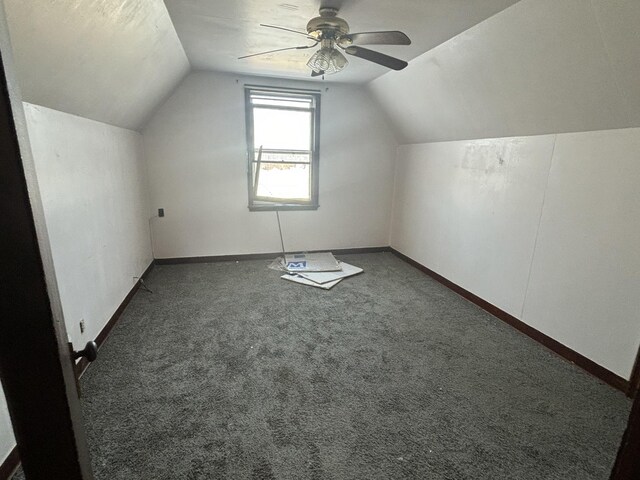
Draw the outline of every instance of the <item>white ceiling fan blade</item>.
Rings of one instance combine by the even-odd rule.
[[[290,32],[295,33],[306,36],[308,38],[313,40],[317,40],[314,37],[310,36],[307,32],[303,32],[298,30],[291,29],[286,27],[279,26],[267,24],[260,24],[260,26],[277,29]]]
[[[317,43],[316,44],[307,46],[300,46],[283,48],[252,54],[247,55],[239,57],[237,58],[239,59],[249,58],[255,56],[264,55],[277,52],[298,49],[306,49],[316,47]]]
[[[353,44],[364,45],[371,45],[375,44],[382,45],[410,45],[411,41],[407,35],[399,31],[379,31],[375,32],[369,32],[351,33],[340,38],[350,40]]]

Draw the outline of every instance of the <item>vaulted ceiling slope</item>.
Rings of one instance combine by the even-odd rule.
[[[370,83],[369,88],[396,127],[398,140],[402,143],[413,143],[611,129],[640,126],[640,0],[523,0],[513,6],[417,58],[403,71],[386,74]]]
[[[413,40],[411,46],[372,46],[373,49],[408,61],[515,3],[519,0],[269,0],[164,0],[193,68],[244,74],[309,79],[310,71],[306,63],[314,50],[293,50],[239,60],[240,56],[281,48],[312,44],[303,35],[259,26],[263,23],[273,24],[305,32],[307,21],[318,15],[319,6],[339,7],[339,15],[349,23],[351,32],[360,32],[386,30],[402,30]],[[344,83],[365,83],[387,72],[386,68],[349,55],[350,66],[335,76],[326,75],[326,80]]]
[[[19,84],[25,101],[122,127],[136,130],[141,128],[152,111],[175,87],[190,70],[189,63],[164,4],[161,0],[70,0],[60,1],[4,0]]]

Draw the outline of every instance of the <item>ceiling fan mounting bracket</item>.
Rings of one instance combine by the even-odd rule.
[[[325,17],[337,17],[338,12],[338,8],[328,7],[321,7],[319,10],[320,16]]]
[[[337,16],[338,9],[325,7],[320,9],[320,16],[312,18],[307,25],[307,31],[309,35],[319,40],[324,39],[330,39],[339,40],[341,36],[345,35],[349,33],[349,26],[347,22],[341,18]]]

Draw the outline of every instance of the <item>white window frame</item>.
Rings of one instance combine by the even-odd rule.
[[[319,181],[319,153],[320,107],[320,92],[313,90],[289,89],[263,86],[245,85],[245,108],[247,153],[248,205],[250,211],[299,210],[316,210],[319,206],[319,197],[318,193]],[[257,153],[254,148],[254,125],[253,114],[254,108],[268,108],[290,110],[300,110],[295,107],[254,107],[251,100],[254,93],[271,95],[285,98],[298,98],[303,97],[311,100],[311,143],[309,152],[310,156],[310,183],[309,188],[310,196],[308,200],[297,200],[268,197],[261,197],[257,195],[257,182],[254,182],[254,165],[258,162]],[[270,153],[297,153],[283,150],[269,150]],[[297,162],[281,162],[287,164],[293,164]]]

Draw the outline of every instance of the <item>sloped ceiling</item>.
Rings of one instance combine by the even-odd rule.
[[[412,59],[513,4],[519,0],[276,0],[164,0],[193,68],[245,74],[310,79],[310,69],[305,65],[313,50],[296,50],[239,60],[239,56],[275,49],[310,44],[303,35],[262,27],[259,23],[274,24],[304,32],[308,20],[318,15],[319,6],[340,7],[339,16],[348,21],[352,32],[387,30],[402,30],[412,39],[412,46],[374,46],[370,48],[407,60]],[[388,69],[361,59],[349,56],[350,65],[337,75],[326,75],[326,81],[364,83],[385,73]]]
[[[640,126],[640,0],[523,0],[522,1],[413,60],[405,70],[384,75],[369,84],[372,93],[394,123],[400,143],[411,143],[611,129]]]
[[[130,129],[140,129],[152,111],[175,87],[190,70],[189,63],[164,4],[161,0],[4,0],[18,78],[25,101]]]

